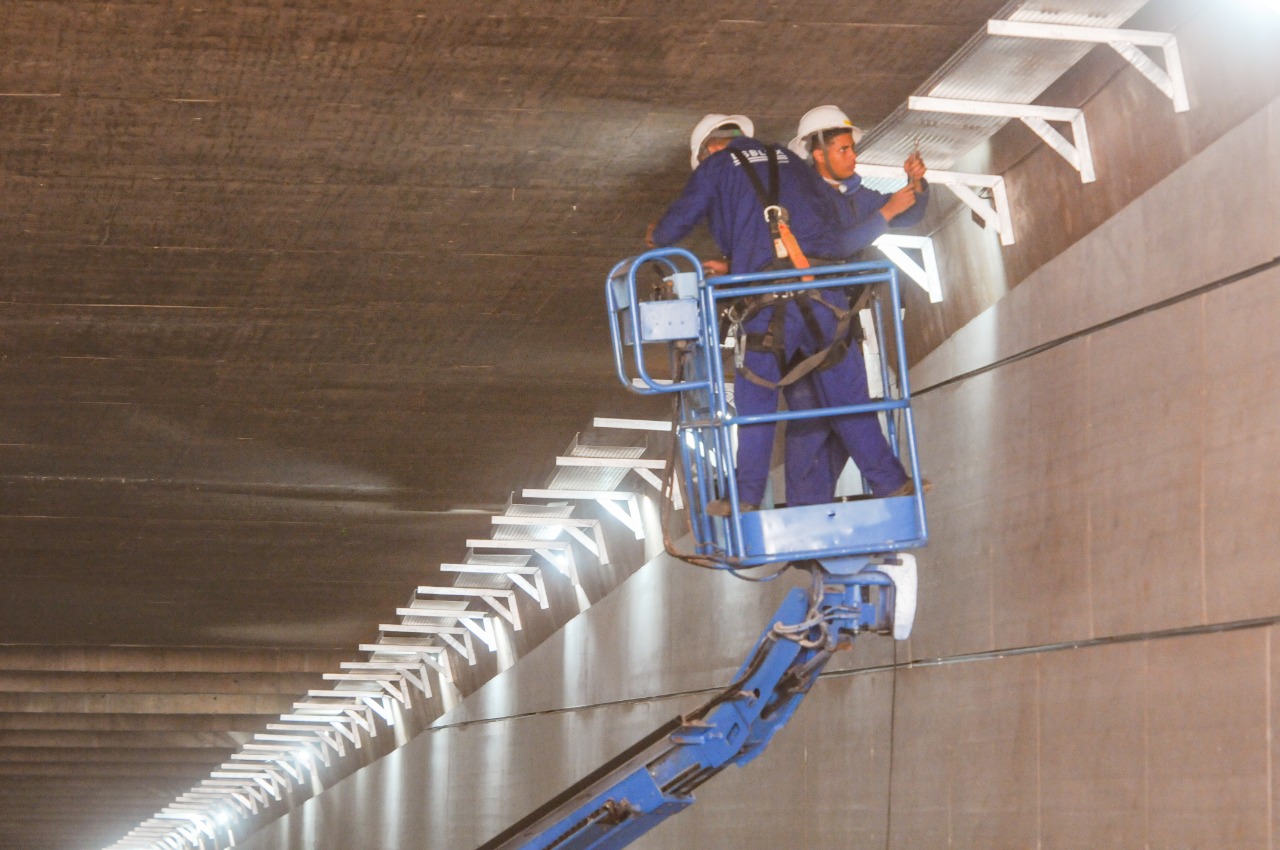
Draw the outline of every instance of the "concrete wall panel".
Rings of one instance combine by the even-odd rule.
[[[1267,742],[1270,735],[1267,651],[1269,630],[1259,629],[1152,642],[1148,650],[1147,738],[1148,838],[1151,847],[1212,847],[1227,850],[1261,850],[1274,846],[1269,827],[1270,765]]]
[[[1033,847],[1037,837],[1038,783],[1037,659],[1024,657],[997,663],[993,660],[920,668],[899,672],[895,707],[890,846],[895,848],[956,847]]]
[[[1090,336],[1090,385],[1089,446],[1086,483],[1080,495],[1089,502],[1090,563],[1094,593],[1094,624],[1097,634],[1108,635],[1178,627],[1200,622],[1202,597],[1201,542],[1201,457],[1204,382],[1200,365],[1202,341],[1200,301],[1187,301]]]
[[[1146,788],[1144,719],[1145,705],[1145,647],[1136,643],[1057,653],[1043,658],[1041,681],[1041,834],[1043,850],[1094,850],[1103,846],[1115,850],[1146,850],[1145,814]]]
[[[1280,545],[1280,524],[1275,521],[1275,507],[1280,504],[1280,482],[1273,459],[1280,457],[1280,335],[1275,332],[1276,316],[1280,315],[1280,270],[1275,270],[1205,296],[1206,335],[1214,344],[1206,349],[1206,373],[1209,377],[1205,402],[1207,420],[1204,465],[1205,487],[1206,608],[1211,623],[1274,615],[1280,592],[1280,571],[1275,568]]]

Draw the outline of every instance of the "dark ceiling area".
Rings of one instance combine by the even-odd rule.
[[[602,303],[604,277],[615,261],[640,251],[642,234],[688,176],[687,131],[705,111],[749,113],[762,137],[783,141],[808,107],[835,101],[867,128],[888,115],[1002,5],[1002,0],[645,3],[625,0],[466,3],[436,0],[6,0],[0,7],[0,707],[0,849],[97,850],[201,780],[241,741],[367,639],[398,603],[488,527],[488,518],[596,416],[663,416],[666,407],[627,395],[614,379]]]

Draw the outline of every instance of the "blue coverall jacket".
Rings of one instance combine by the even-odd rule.
[[[817,504],[829,502],[834,497],[836,484],[850,455],[841,436],[827,419],[791,421],[787,427],[786,456],[786,498],[789,505]],[[891,196],[865,187],[860,176],[855,175],[836,187],[829,185],[828,201],[843,201],[826,209],[839,226],[854,234],[854,240],[868,246],[889,228],[909,227],[920,222],[926,213],[929,196],[928,184],[914,205],[888,222],[878,213]],[[788,405],[791,409],[811,408],[821,403],[815,384],[806,378],[786,390]],[[865,363],[860,380],[865,382]]]
[[[788,210],[791,228],[802,250],[810,257],[849,257],[871,243],[835,220],[837,216],[848,222],[849,215],[840,212],[839,198],[809,165],[781,146],[767,145],[747,136],[732,139],[728,147],[709,156],[693,172],[679,198],[671,204],[652,233],[655,244],[662,246],[672,245],[687,236],[698,223],[705,220],[718,247],[729,260],[732,275],[763,270],[774,258],[771,236],[756,191],[731,151],[742,151],[768,186],[767,148],[777,150],[779,169],[779,204]]]

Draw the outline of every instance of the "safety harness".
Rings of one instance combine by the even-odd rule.
[[[740,374],[755,384],[771,389],[788,386],[812,372],[829,368],[840,362],[861,334],[860,324],[856,320],[863,298],[850,308],[842,308],[827,301],[818,289],[784,293],[772,293],[746,298],[730,307],[728,314],[732,332],[737,338],[735,363]],[[789,227],[787,210],[778,203],[780,186],[777,150],[769,146],[767,150],[769,185],[765,185],[745,154],[738,150],[730,151],[750,179],[761,205],[770,230],[775,256],[772,266],[806,269],[812,267]],[[813,308],[815,303],[831,311],[836,320],[836,327],[829,346],[794,363],[788,363],[784,335],[787,300],[795,303],[811,335],[816,339],[824,337]],[[780,377],[776,382],[764,378],[744,365],[746,350],[769,352],[777,359]],[[743,331],[744,324],[769,306],[775,306],[766,333],[752,333]],[[812,275],[799,278],[806,282],[814,280]]]

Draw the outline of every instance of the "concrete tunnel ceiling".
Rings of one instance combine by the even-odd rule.
[[[784,140],[807,107],[835,101],[866,128],[886,117],[1004,4],[1001,0],[848,0],[844,2],[525,2],[65,0],[10,0],[0,6],[0,605],[0,848],[65,850],[106,846],[192,785],[377,629],[375,625],[488,524],[482,511],[500,505],[596,414],[662,416],[665,408],[626,396],[613,379],[600,300],[604,275],[614,262],[639,250],[642,232],[687,177],[687,131],[705,111],[747,112],[763,137]]]

